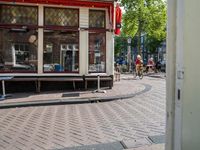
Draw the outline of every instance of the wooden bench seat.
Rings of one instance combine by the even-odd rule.
[[[38,77],[38,92],[40,92],[41,82],[42,81],[48,81],[63,82],[73,82],[73,88],[75,91],[76,87],[76,84],[74,83],[79,82],[83,82],[83,80],[84,82],[83,77]]]
[[[76,77],[78,78],[74,77],[47,77],[49,78],[44,77],[40,77],[39,79],[38,77],[38,81],[83,81],[83,80],[82,76],[81,78]]]
[[[19,77],[15,77],[9,81],[37,81],[39,79],[37,77],[33,77],[27,78],[28,77],[23,77],[17,78]]]
[[[76,87],[76,82],[83,82],[84,85],[85,83],[85,87],[86,91],[88,87],[88,82],[91,81],[98,81],[98,76],[90,75],[92,76],[87,75],[89,76],[24,76],[16,76],[9,81],[20,81],[22,82],[33,81],[35,82],[36,92],[40,92],[41,88],[41,83],[46,81],[49,82],[72,82],[73,84],[73,88],[75,91]],[[113,76],[100,76],[100,81],[108,81],[109,83],[109,87],[112,88],[113,84]]]
[[[49,78],[49,76],[47,77],[41,76],[43,77],[39,76],[37,77],[36,76],[32,77],[15,77],[9,81],[25,81],[23,82],[30,81],[35,81],[36,92],[40,92],[41,90],[41,82],[44,81],[60,82],[73,82],[73,86],[74,90],[76,89],[76,85],[75,82],[83,82],[84,80],[82,76],[74,77],[56,77],[58,76],[54,77],[50,76]]]
[[[88,85],[88,81],[98,81],[98,76],[85,76],[84,81],[85,79],[85,90],[87,90]],[[109,86],[109,88],[112,88],[113,85],[112,84],[113,78],[110,76],[100,76],[100,81],[110,81]]]

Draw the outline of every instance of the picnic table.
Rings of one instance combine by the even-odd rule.
[[[5,98],[11,95],[7,95],[5,92],[5,82],[6,80],[10,80],[14,77],[10,76],[3,76],[1,77],[0,75],[0,80],[2,83],[2,95],[0,95],[0,100],[2,100],[7,99]]]

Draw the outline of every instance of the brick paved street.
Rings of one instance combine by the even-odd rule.
[[[55,149],[60,149],[66,147],[70,147],[86,145],[96,144],[135,139],[139,139],[155,135],[163,135],[165,128],[165,79],[151,78],[146,77],[142,80],[132,80],[130,75],[130,78],[126,78],[127,76],[122,76],[123,82],[127,82],[127,85],[132,84],[138,85],[143,83],[151,85],[152,89],[147,92],[129,99],[120,100],[116,101],[101,103],[66,105],[47,106],[5,109],[0,109],[0,150],[25,150],[32,149],[30,150]],[[128,89],[128,86],[123,88]]]

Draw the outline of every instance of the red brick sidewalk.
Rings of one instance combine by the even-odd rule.
[[[119,142],[127,143],[127,141],[134,141],[128,145],[125,146],[131,150],[164,150],[164,145],[154,145],[154,142],[149,140],[142,142],[142,139],[148,139],[151,137],[161,136],[165,134],[166,98],[165,90],[166,88],[165,80],[161,79],[145,77],[141,80],[133,80],[132,75],[128,76],[124,76],[120,82],[116,82],[113,89],[107,91],[107,94],[111,94],[115,90],[121,90],[115,92],[115,95],[119,95],[136,92],[135,97],[124,100],[102,103],[93,103],[73,105],[55,105],[51,106],[47,105],[38,107],[17,107],[6,109],[0,109],[0,150],[4,150],[51,149],[64,149],[89,146],[116,142],[121,145]],[[145,91],[148,85],[152,87],[149,91]],[[141,92],[137,93],[141,87],[145,89]],[[100,95],[105,97],[105,94]],[[53,95],[56,93],[49,93]],[[12,101],[8,99],[5,101]]]

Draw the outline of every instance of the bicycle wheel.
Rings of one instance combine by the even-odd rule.
[[[143,69],[141,68],[139,72],[139,78],[142,79],[143,77]]]

